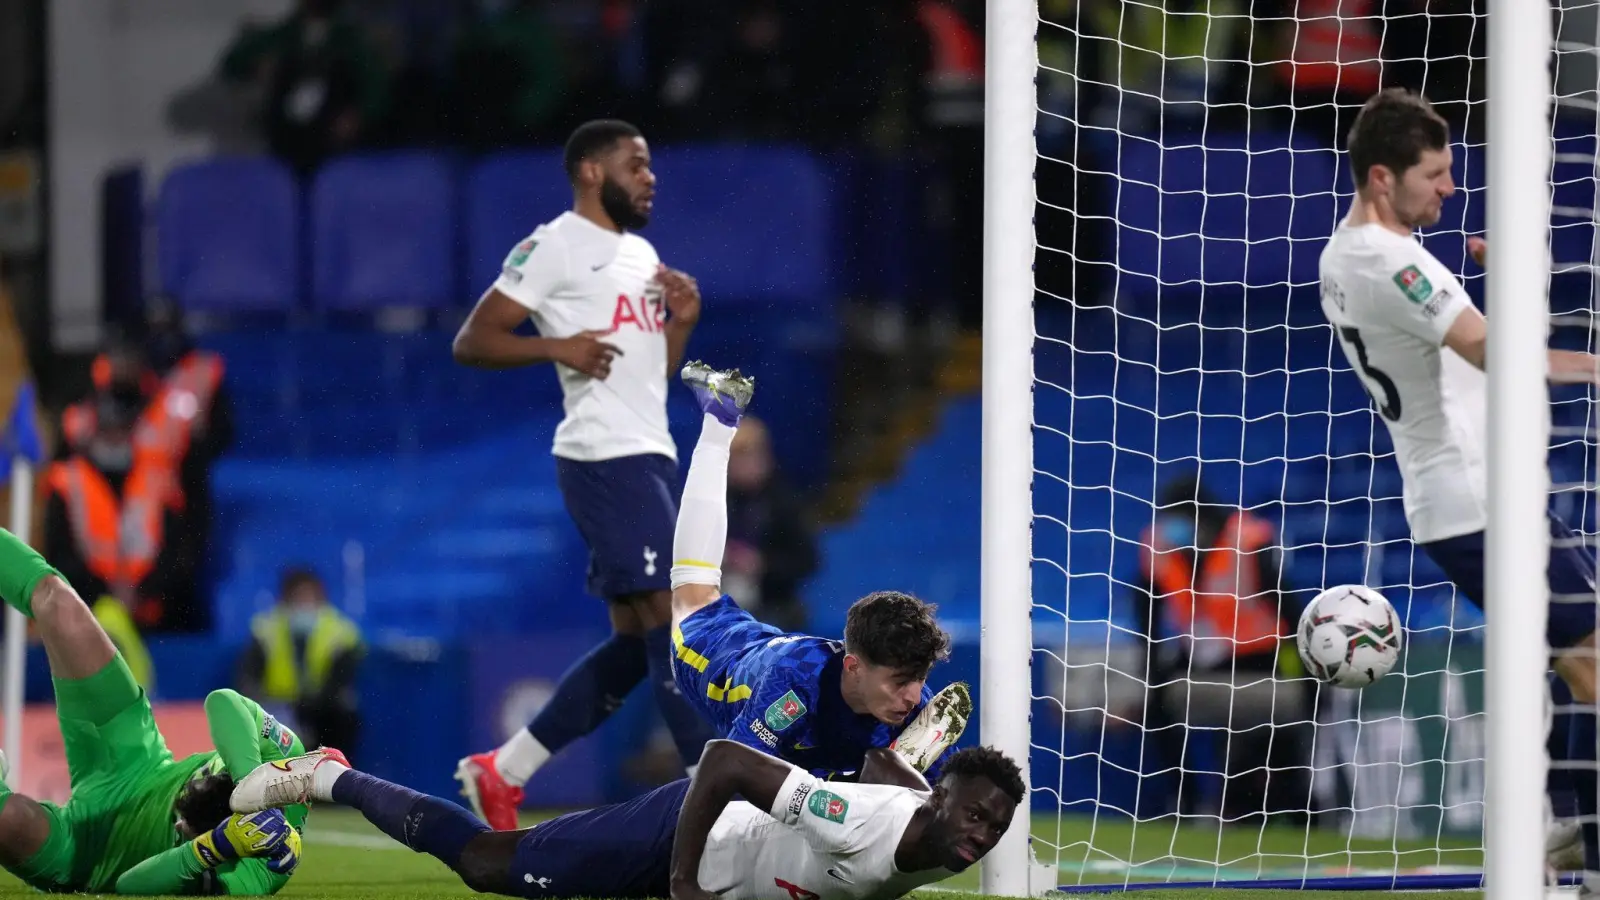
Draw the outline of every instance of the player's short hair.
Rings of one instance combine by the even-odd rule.
[[[586,122],[573,131],[566,142],[564,152],[564,167],[569,180],[576,181],[580,163],[610,150],[618,140],[642,137],[640,130],[629,122],[613,119],[600,119]]]
[[[848,610],[845,631],[846,650],[872,664],[900,671],[918,672],[924,675],[938,662],[949,657],[950,637],[939,626],[934,615],[937,607],[908,594],[896,591],[878,591],[858,600]]]
[[[231,776],[224,772],[208,775],[187,785],[174,800],[174,809],[195,834],[209,832],[232,814],[230,800],[235,784]]]
[[[1365,187],[1372,165],[1384,165],[1398,176],[1419,161],[1424,150],[1444,150],[1449,138],[1449,124],[1436,112],[1426,98],[1403,88],[1390,88],[1373,95],[1362,107],[1349,132],[1348,149],[1352,171],[1358,188]]]
[[[989,747],[977,746],[962,749],[952,754],[944,763],[941,773],[941,781],[953,777],[986,777],[1017,805],[1023,802],[1025,787],[1021,771],[1017,763],[1000,751]]]

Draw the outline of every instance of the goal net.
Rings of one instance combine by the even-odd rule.
[[[1355,191],[1342,140],[1361,103],[1381,85],[1419,89],[1450,122],[1456,192],[1422,240],[1483,305],[1485,277],[1466,251],[1466,237],[1486,234],[1487,19],[1482,2],[1388,3],[1385,17],[1367,0],[1126,0],[1101,4],[1043,0],[1032,7],[1036,74],[1032,343],[1031,458],[1031,755],[1033,889],[1046,877],[1063,886],[1274,882],[1284,886],[1477,886],[1483,868],[1487,744],[1484,617],[1410,539],[1389,434],[1319,309],[1318,257]],[[1591,350],[1596,166],[1596,3],[1564,3],[1555,8],[1550,306],[1553,345]],[[1395,672],[1363,691],[1321,687],[1304,674],[1291,637],[1300,608],[1324,587],[1360,583],[1384,593],[1404,620],[1406,649]],[[1550,462],[1554,508],[1588,539],[1595,533],[1593,410],[1588,389],[1553,388]],[[1247,628],[1244,613],[1188,612],[1162,600],[1173,580],[1225,582],[1229,593],[1280,592],[1279,641],[1186,638]],[[1268,564],[1152,571],[1150,546],[1216,546],[1219,534],[1266,534],[1245,556]],[[989,541],[997,540],[986,503],[985,629],[998,623]],[[984,675],[984,737],[999,719],[1000,675]],[[987,291],[1010,285],[991,252]],[[985,381],[1015,361],[985,359]],[[990,196],[990,216],[1008,200]]]

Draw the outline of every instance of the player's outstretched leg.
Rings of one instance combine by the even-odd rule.
[[[675,531],[671,577],[673,589],[672,626],[676,627],[684,617],[720,596],[721,565],[727,538],[727,475],[731,446],[738,424],[754,393],[754,379],[737,371],[716,371],[702,362],[696,361],[685,364],[680,377],[694,394],[704,414],[701,433],[692,456],[681,499]],[[706,586],[709,590],[682,590],[687,585]]]
[[[470,888],[482,892],[509,893],[508,875],[519,832],[496,832],[454,802],[420,793],[350,768],[343,756],[336,751],[321,750],[259,766],[237,783],[229,801],[236,812],[254,811],[310,802],[336,803],[356,809],[384,833],[410,849],[432,855],[456,872]]]

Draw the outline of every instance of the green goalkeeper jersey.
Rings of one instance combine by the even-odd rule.
[[[167,762],[128,781],[126,801],[112,823],[104,859],[95,867],[88,890],[114,889],[120,893],[220,893],[254,895],[273,893],[286,883],[289,876],[270,872],[262,860],[244,859],[204,871],[176,828],[174,802],[189,781],[225,771],[237,781],[261,764],[306,752],[298,737],[253,701],[231,690],[213,691],[204,704],[214,750]],[[303,829],[308,810],[303,804],[284,809],[287,820],[298,829]]]

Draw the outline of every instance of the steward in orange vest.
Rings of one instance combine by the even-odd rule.
[[[1237,668],[1271,672],[1276,666],[1282,638],[1293,634],[1284,617],[1280,594],[1280,557],[1271,525],[1241,510],[1226,514],[1213,505],[1195,504],[1166,510],[1145,532],[1141,541],[1141,586],[1147,598],[1139,607],[1151,644],[1151,670],[1211,670]]]
[[[1274,527],[1247,512],[1207,501],[1195,480],[1185,479],[1163,489],[1155,522],[1145,530],[1141,543],[1141,581],[1133,600],[1145,634],[1150,639],[1146,680],[1150,688],[1143,718],[1155,767],[1192,769],[1191,753],[1208,743],[1222,766],[1225,786],[1219,797],[1195,777],[1180,778],[1172,791],[1173,811],[1193,815],[1221,813],[1227,820],[1254,821],[1266,814],[1287,816],[1299,823],[1310,807],[1311,714],[1303,711],[1304,720],[1279,721],[1279,711],[1311,708],[1307,681],[1279,682],[1299,674],[1292,627],[1299,611],[1285,606],[1295,596],[1282,586],[1280,553]],[[1272,697],[1263,710],[1261,684]],[[1248,692],[1254,700],[1235,705]]]
[[[165,596],[183,575],[170,538],[183,509],[183,499],[172,465],[160,454],[140,453],[134,438],[136,409],[119,403],[109,395],[102,395],[96,406],[97,430],[84,448],[52,463],[42,481],[48,496],[46,511],[46,538],[51,558],[66,578],[86,597],[113,596],[123,601],[140,625],[152,625],[161,619]]]
[[[168,539],[181,567],[190,575],[171,584],[163,627],[184,630],[204,629],[209,623],[209,604],[203,601],[198,584],[207,558],[211,528],[210,467],[232,440],[231,412],[223,382],[225,367],[219,355],[193,348],[173,313],[160,313],[167,305],[153,301],[144,345],[117,341],[92,362],[93,396],[67,408],[62,417],[63,445],[82,454],[99,428],[97,398],[109,395],[122,404],[134,404],[141,410],[132,436],[137,459],[163,458],[173,470],[185,513]]]

